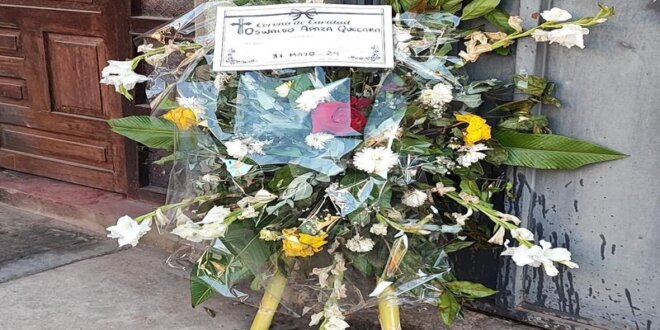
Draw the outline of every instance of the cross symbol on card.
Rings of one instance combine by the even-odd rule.
[[[244,32],[244,26],[249,26],[253,23],[248,22],[244,22],[244,18],[240,18],[237,23],[231,23],[232,26],[238,26],[238,31],[237,29],[238,34],[243,34]]]

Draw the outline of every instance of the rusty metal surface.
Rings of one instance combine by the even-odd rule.
[[[516,70],[545,75],[559,84],[557,93],[564,105],[563,109],[545,108],[540,111],[551,118],[554,132],[599,143],[632,155],[626,160],[589,166],[576,171],[520,171],[512,174],[522,199],[509,207],[524,217],[538,237],[570,249],[581,268],[573,270],[562,269],[560,275],[554,278],[545,277],[541,270],[519,269],[509,261],[500,273],[498,305],[489,307],[507,315],[552,328],[660,329],[660,284],[660,246],[657,241],[660,187],[658,183],[656,164],[660,161],[660,145],[652,139],[660,124],[660,116],[657,112],[660,96],[654,85],[660,74],[658,41],[660,37],[660,4],[655,1],[638,1],[617,0],[606,3],[615,6],[618,15],[604,25],[592,29],[586,40],[586,50],[567,49],[553,45],[545,50],[530,43],[521,43],[517,49]],[[521,14],[526,20],[533,11],[554,6],[568,10],[576,16],[594,14],[598,1],[563,1],[530,1],[521,6]]]

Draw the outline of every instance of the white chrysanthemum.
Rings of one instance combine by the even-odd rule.
[[[452,86],[446,84],[438,83],[431,89],[426,89],[422,90],[419,98],[422,103],[427,106],[435,108],[442,108],[453,100],[452,90]]]
[[[239,159],[243,158],[247,155],[248,151],[248,149],[247,145],[243,143],[240,139],[237,139],[225,142],[224,141],[225,148],[226,146],[227,154],[230,156]]]
[[[427,201],[428,197],[426,193],[420,190],[416,189],[412,189],[405,192],[402,198],[402,203],[410,207],[419,207],[423,205]]]
[[[574,46],[584,49],[584,35],[588,35],[589,31],[588,29],[575,24],[565,24],[562,28],[553,30],[549,32],[547,36],[551,44],[553,43],[557,43],[567,48],[571,48]]]
[[[555,276],[559,274],[558,270],[554,264],[554,262],[560,263],[570,268],[578,268],[577,264],[571,261],[571,252],[564,248],[550,248],[553,246],[549,242],[542,240],[540,242],[540,246],[536,245],[529,247],[522,245],[515,247],[508,246],[509,240],[505,241],[506,250],[500,255],[505,255],[512,256],[513,261],[519,266],[529,265],[533,267],[539,267],[543,265],[545,271],[548,276]]]
[[[368,252],[372,250],[375,244],[372,239],[366,237],[362,237],[358,234],[357,234],[346,242],[346,247],[350,250],[354,252],[361,253]]]
[[[319,133],[312,133],[306,136],[305,139],[306,144],[314,149],[318,150],[322,150],[326,148],[328,142],[334,139],[334,135],[327,133],[321,132]]]
[[[220,91],[222,91],[226,89],[226,84],[231,80],[232,76],[231,74],[221,72],[217,74],[214,80],[214,86]]]
[[[264,155],[264,150],[263,152],[264,147],[271,143],[271,141],[264,141],[252,138],[253,137],[246,137],[248,138],[236,139],[224,142],[228,155],[237,159],[241,159],[249,155]]]
[[[275,90],[278,96],[283,98],[288,96],[288,93],[289,95],[291,89],[292,83],[291,81],[287,82],[286,82],[277,87]]]
[[[303,91],[300,96],[296,99],[297,109],[305,112],[309,112],[316,109],[319,104],[330,99],[330,95],[329,91],[325,88],[320,88],[316,89]]]
[[[375,148],[365,148],[357,152],[353,158],[353,162],[356,168],[367,173],[376,174],[382,177],[386,177],[389,170],[398,163],[398,155],[389,149],[384,147],[377,147]]]
[[[567,11],[556,7],[552,8],[553,9],[543,11],[541,14],[544,20],[551,22],[563,22],[568,20],[572,18],[572,15]]]
[[[383,236],[387,235],[387,230],[388,226],[386,224],[380,223],[375,223],[377,224],[373,224],[370,229],[370,232],[375,235]]]
[[[475,145],[467,146],[463,146],[458,149],[459,155],[456,160],[462,167],[467,167],[485,158],[487,154],[485,154],[480,151],[491,150],[485,145],[480,143]]]
[[[116,225],[106,228],[110,232],[106,237],[118,239],[119,246],[130,245],[134,247],[138,244],[139,239],[149,231],[151,230],[151,219],[145,220],[139,223],[127,215],[119,218]]]

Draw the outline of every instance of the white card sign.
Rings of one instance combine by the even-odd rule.
[[[338,66],[388,68],[393,67],[393,46],[391,6],[370,6],[311,4],[287,4],[283,5],[233,7],[219,7],[218,11],[213,69],[217,71],[237,71],[290,68],[316,66]]]

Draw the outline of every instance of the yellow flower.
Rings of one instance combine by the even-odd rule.
[[[468,127],[464,130],[464,140],[466,144],[471,145],[475,144],[477,142],[491,139],[491,127],[487,124],[485,119],[477,115],[471,114],[456,114],[455,117],[460,122],[468,123]]]
[[[310,235],[299,232],[297,228],[289,228],[282,231],[284,237],[283,244],[283,249],[287,257],[308,257],[313,255],[313,254],[321,251],[323,246],[327,243],[326,239],[328,235],[324,232],[322,232],[318,235]]]
[[[183,107],[178,107],[169,111],[161,117],[174,123],[181,129],[185,130],[189,129],[197,124],[197,118],[193,110],[189,108]]]

